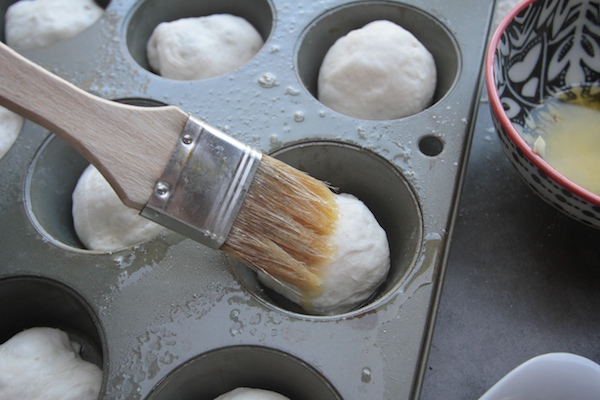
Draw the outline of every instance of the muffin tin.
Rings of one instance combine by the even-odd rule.
[[[391,251],[391,271],[385,284],[361,308],[342,315],[312,316],[260,285],[253,271],[219,253],[170,231],[141,244],[110,253],[85,250],[74,232],[70,210],[72,191],[87,162],[59,138],[27,120],[16,144],[0,162],[0,247],[0,306],[3,318],[0,343],[28,326],[53,326],[61,328],[83,344],[82,356],[105,370],[100,399],[211,399],[240,385],[275,390],[293,399],[398,399],[418,397],[441,286],[452,227],[480,93],[481,64],[494,5],[494,1],[469,0],[459,4],[442,1],[338,1],[297,2],[280,0],[213,1],[159,0],[116,0],[99,2],[107,10],[101,20],[78,36],[43,49],[21,53],[89,92],[108,99],[148,106],[173,104],[245,142],[364,200],[388,234]],[[399,120],[371,121],[347,117],[324,107],[316,98],[317,72],[325,53],[338,37],[375,19],[388,19],[410,30],[433,54],[438,68],[438,83],[434,104],[422,112]],[[255,26],[266,41],[260,52],[239,70],[203,81],[174,81],[151,73],[145,57],[145,44],[155,26],[165,20],[228,12],[243,17]],[[13,1],[1,1],[2,14]]]

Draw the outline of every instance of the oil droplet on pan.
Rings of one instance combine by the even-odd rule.
[[[369,383],[371,380],[371,370],[368,368],[366,367],[362,369],[361,374],[361,381],[365,383]]]
[[[243,332],[243,325],[241,322],[237,321],[236,321],[230,329],[230,333],[232,337],[234,337]]]
[[[275,86],[278,84],[275,76],[271,73],[268,72],[264,74],[257,80],[259,85],[264,88],[271,88]]]
[[[286,88],[286,94],[293,96],[298,96],[300,93],[301,92],[297,89],[290,86]]]

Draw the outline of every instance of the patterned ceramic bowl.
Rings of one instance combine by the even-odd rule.
[[[486,60],[486,81],[493,119],[504,150],[509,159],[530,187],[544,200],[571,217],[593,227],[600,228],[600,195],[584,188],[565,177],[533,150],[532,137],[529,133],[529,118],[532,111],[552,95],[574,87],[586,87],[585,96],[598,98],[600,90],[600,27],[599,2],[587,0],[526,0],[509,13],[499,25],[490,43]]]

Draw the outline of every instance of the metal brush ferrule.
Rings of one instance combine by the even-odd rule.
[[[261,154],[253,149],[195,118],[190,117],[183,130],[173,153],[161,177],[156,184],[151,197],[140,214],[145,217],[214,249],[218,249],[225,241],[234,223],[261,160]]]

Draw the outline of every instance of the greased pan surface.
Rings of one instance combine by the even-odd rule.
[[[418,396],[459,193],[479,96],[481,64],[494,3],[474,0],[464,2],[324,1],[306,3],[269,0],[239,1],[111,0],[101,20],[76,37],[40,50],[23,51],[24,55],[89,92],[108,99],[147,105],[173,104],[247,143],[363,199],[387,232],[391,250],[391,273],[384,287],[362,307],[350,313],[326,317],[310,316],[261,286],[252,271],[188,239],[168,232],[148,242],[110,253],[84,250],[72,228],[71,193],[87,162],[62,141],[35,124],[26,122],[16,144],[0,162],[0,306],[3,319],[0,342],[25,328],[40,325],[60,327],[84,344],[83,356],[105,370],[101,399],[210,399],[237,386],[254,386],[278,391],[294,399],[404,399]],[[421,113],[397,120],[369,121],[344,116],[325,107],[316,98],[317,71],[326,52],[338,37],[375,19],[388,19],[410,30],[435,56],[439,80],[433,105]],[[259,53],[239,70],[204,81],[176,81],[149,72],[144,47],[154,27],[165,20],[228,12],[244,17],[256,27],[266,43]],[[13,2],[4,0],[0,5],[2,13]]]

